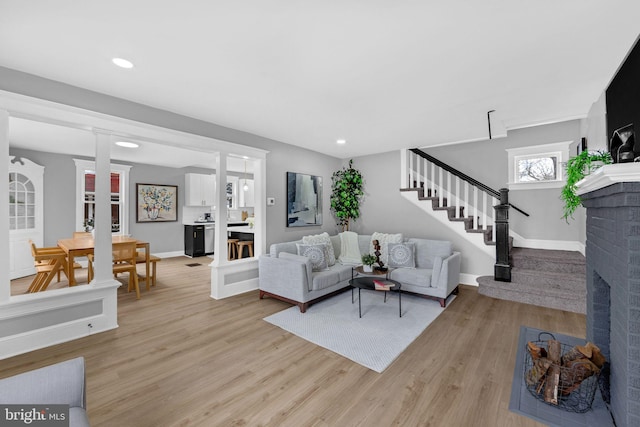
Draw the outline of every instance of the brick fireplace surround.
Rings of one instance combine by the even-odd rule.
[[[579,183],[579,193],[587,210],[586,252],[587,302],[587,339],[600,347],[610,364],[610,410],[618,427],[640,426],[640,163],[606,165]]]

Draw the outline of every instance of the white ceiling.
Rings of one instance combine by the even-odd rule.
[[[195,1],[145,0],[80,1],[66,0],[0,0],[0,65],[329,154],[341,158],[402,148],[487,138],[487,110],[507,129],[585,116],[592,103],[600,96],[639,34],[640,0],[547,0],[525,1],[503,0],[328,0],[317,2],[289,0]],[[125,57],[136,65],[132,70],[119,69],[109,62],[114,56]],[[343,137],[349,142],[339,147],[334,141]]]
[[[90,131],[12,117],[10,121],[10,145],[13,147],[78,156],[95,157],[95,135]],[[206,153],[199,151],[188,150],[146,142],[136,141],[139,145],[137,149],[125,148],[115,145],[111,149],[111,158],[120,161],[126,161],[178,168],[192,166],[210,168],[216,159],[216,153]]]

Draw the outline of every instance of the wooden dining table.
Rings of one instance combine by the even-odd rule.
[[[94,253],[95,242],[93,237],[84,236],[57,240],[58,246],[65,251],[68,259],[68,265],[72,266],[76,257],[86,256]],[[112,237],[112,243],[123,243],[135,241],[137,248],[143,248],[145,251],[145,262],[146,266],[145,275],[145,280],[147,284],[149,280],[150,262],[149,243],[131,237],[118,235]],[[69,282],[69,286],[75,286],[76,282],[73,268],[69,268],[67,274]]]

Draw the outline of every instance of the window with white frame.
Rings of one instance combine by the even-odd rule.
[[[95,211],[95,162],[75,159],[76,167],[76,230],[84,230],[88,228],[93,228]],[[111,203],[111,229],[113,234],[128,234],[129,226],[128,216],[129,171],[132,166],[116,164],[111,164],[111,170],[110,183],[111,193],[110,197]]]
[[[564,165],[568,159],[570,146],[572,141],[558,143],[507,149],[509,166],[509,189],[515,190],[522,189],[531,189],[558,188],[564,185]]]

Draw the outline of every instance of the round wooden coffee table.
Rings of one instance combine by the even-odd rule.
[[[402,317],[401,300],[401,283],[397,281],[386,278],[384,279],[373,276],[360,276],[351,279],[349,283],[352,287],[352,305],[354,302],[354,296],[353,289],[358,288],[359,317],[361,318],[361,289],[372,290],[380,292],[376,287],[374,281],[375,280],[385,283],[389,283],[393,285],[388,290],[398,292],[399,308],[399,317]],[[384,300],[386,304],[387,291],[382,291],[384,294]]]

